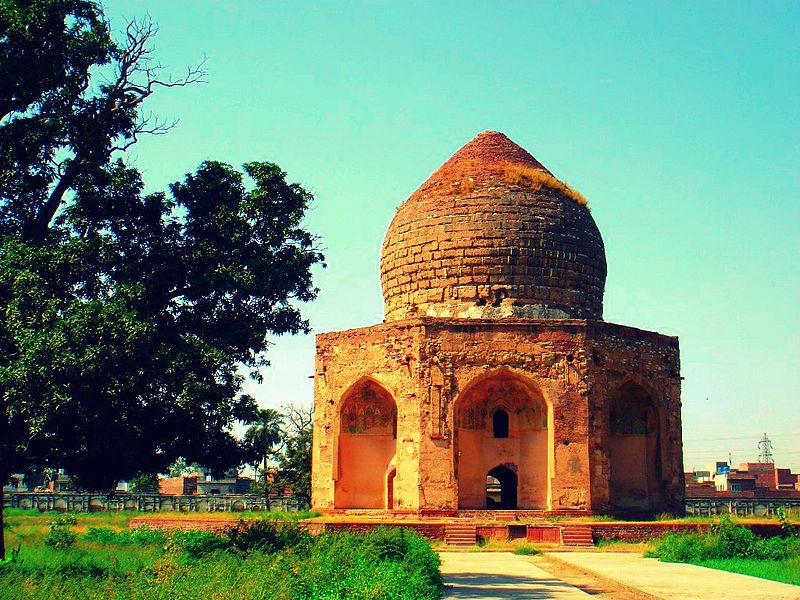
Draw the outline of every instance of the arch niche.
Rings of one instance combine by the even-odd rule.
[[[548,406],[542,394],[532,381],[507,370],[502,370],[469,384],[456,401],[454,413],[455,430],[454,459],[458,490],[458,507],[462,509],[546,509],[549,495],[549,474]],[[502,497],[495,498],[488,492],[492,484],[502,490]]]
[[[628,382],[623,384],[612,399],[609,416],[609,456],[611,469],[610,486],[610,500],[612,509],[622,511],[650,511],[663,506],[663,492],[661,484],[660,432],[658,411],[650,394],[638,383]]]
[[[335,508],[352,508],[375,509],[391,508],[389,482],[387,477],[396,452],[397,410],[396,404],[391,394],[373,379],[364,378],[352,386],[344,395],[340,404],[339,417],[337,476],[335,484],[334,501]]]

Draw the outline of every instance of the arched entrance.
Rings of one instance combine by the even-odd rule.
[[[397,411],[395,401],[389,392],[374,380],[365,378],[355,384],[344,394],[339,411],[338,458],[334,495],[335,508],[353,508],[382,509],[392,505],[387,498],[388,468],[396,452]]]
[[[661,464],[659,446],[660,441],[658,412],[651,397],[645,389],[636,383],[628,382],[621,387],[612,399],[609,415],[609,456],[611,469],[610,484],[610,501],[613,509],[623,511],[651,511],[663,506],[663,492],[661,484]]]
[[[548,462],[549,453],[548,432],[548,408],[543,396],[531,380],[504,369],[469,384],[456,400],[454,411],[455,430],[454,457],[456,477],[458,484],[458,507],[464,509],[546,509],[549,489]],[[515,465],[513,471],[507,465]]]
[[[500,465],[488,471],[487,478],[486,508],[492,510],[513,510],[517,508],[517,476],[511,468],[503,465]]]

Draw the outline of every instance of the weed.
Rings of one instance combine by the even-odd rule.
[[[526,556],[531,555],[536,555],[541,553],[536,547],[531,544],[523,543],[516,547],[513,552],[516,555]]]

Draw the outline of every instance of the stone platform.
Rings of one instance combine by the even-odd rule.
[[[456,511],[456,515],[421,516],[417,514],[386,515],[384,511],[347,511],[348,514],[327,515],[298,522],[313,534],[342,531],[366,533],[377,527],[408,527],[431,541],[444,541],[449,545],[471,545],[482,540],[524,540],[528,542],[562,546],[587,547],[600,540],[616,540],[628,542],[642,542],[674,532],[689,533],[707,531],[712,524],[680,521],[659,521],[591,522],[585,517],[578,520],[568,518],[555,519],[541,511]],[[207,519],[158,517],[135,518],[130,521],[131,528],[145,525],[157,529],[200,529],[220,532],[237,522],[233,519],[215,518],[211,516]],[[781,523],[760,521],[736,521],[762,536],[781,535]]]

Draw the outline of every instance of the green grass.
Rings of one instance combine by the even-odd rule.
[[[362,537],[347,533],[327,534],[312,538],[293,524],[276,525],[274,519],[248,521],[226,536],[200,531],[165,532],[145,529],[131,534],[126,523],[139,513],[110,513],[77,515],[77,525],[68,528],[78,535],[73,545],[61,550],[46,545],[48,523],[57,515],[34,512],[6,511],[10,526],[5,532],[8,549],[21,548],[17,557],[0,564],[0,600],[68,600],[90,598],[160,600],[209,598],[232,599],[321,600],[339,598],[363,599],[438,600],[443,592],[438,558],[427,542],[411,531],[380,528]]]
[[[789,559],[773,561],[739,558],[706,560],[695,563],[701,566],[727,571],[800,586],[800,556]]]
[[[699,565],[793,584],[800,585],[800,537],[789,528],[783,537],[758,538],[750,529],[736,524],[731,518],[723,518],[707,532],[697,533],[671,533],[653,542],[654,547],[644,555],[657,558],[665,562],[679,562]]]

